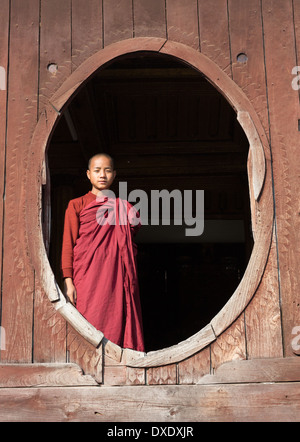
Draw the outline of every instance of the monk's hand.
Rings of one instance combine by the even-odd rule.
[[[77,299],[77,295],[76,291],[72,278],[65,278],[64,283],[65,281],[65,295],[70,302],[75,306],[76,304]]]

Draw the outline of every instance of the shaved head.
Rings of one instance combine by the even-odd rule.
[[[94,155],[89,159],[88,164],[88,170],[90,170],[90,167],[93,160],[100,157],[105,157],[109,159],[110,160],[112,169],[114,170],[114,161],[112,157],[108,154],[103,152],[102,154],[101,152]]]

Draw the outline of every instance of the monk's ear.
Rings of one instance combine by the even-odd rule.
[[[113,172],[114,180],[115,178],[117,173],[115,169]]]
[[[89,168],[86,172],[87,176],[87,177],[90,181],[90,172]]]

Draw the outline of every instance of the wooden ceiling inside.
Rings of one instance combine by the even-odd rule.
[[[102,151],[108,152],[115,158],[118,181],[128,181],[128,190],[139,188],[148,192],[152,189],[205,189],[206,203],[211,218],[244,218],[245,187],[247,191],[247,173],[246,166],[248,151],[248,142],[236,119],[235,112],[224,98],[199,72],[166,56],[141,53],[130,57],[123,57],[96,73],[79,91],[60,120],[55,130],[48,150],[48,154],[52,183],[71,183],[74,188],[74,196],[82,194],[90,187],[85,175],[87,161],[95,153]]]

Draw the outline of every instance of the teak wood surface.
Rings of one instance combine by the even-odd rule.
[[[300,243],[299,190],[299,91],[292,89],[292,69],[299,64],[300,30],[300,3],[290,0],[276,2],[269,0],[216,0],[209,2],[202,0],[158,0],[151,2],[143,0],[94,0],[88,1],[0,0],[0,64],[7,72],[6,90],[0,90],[0,194],[0,238],[2,249],[0,260],[1,273],[0,324],[5,329],[6,347],[1,352],[0,386],[1,406],[0,419],[104,420],[110,417],[117,397],[116,419],[187,420],[299,420],[299,376],[284,377],[278,375],[285,360],[290,372],[297,373],[299,349],[292,345],[295,327],[300,327],[299,279]],[[196,337],[146,356],[114,346],[82,319],[63,298],[52,273],[43,242],[41,216],[41,191],[46,169],[45,154],[51,136],[61,114],[79,88],[96,69],[118,56],[141,50],[156,52],[178,58],[203,73],[233,106],[250,143],[248,171],[255,246],[245,275],[233,296],[216,317]],[[226,382],[237,361],[240,381]],[[17,365],[31,369],[17,386],[18,370]],[[44,389],[36,385],[40,374],[41,378],[51,380],[52,386]],[[138,394],[144,401],[145,407],[135,414]],[[211,379],[216,376],[220,385],[196,385]],[[46,68],[51,62],[58,65],[55,76]],[[246,53],[247,61],[241,64],[236,57]],[[268,371],[261,374],[266,359],[270,361]],[[39,364],[61,364],[57,369]],[[158,397],[153,401],[153,387]],[[224,363],[233,364],[229,371]],[[262,362],[251,365],[256,359]]]

